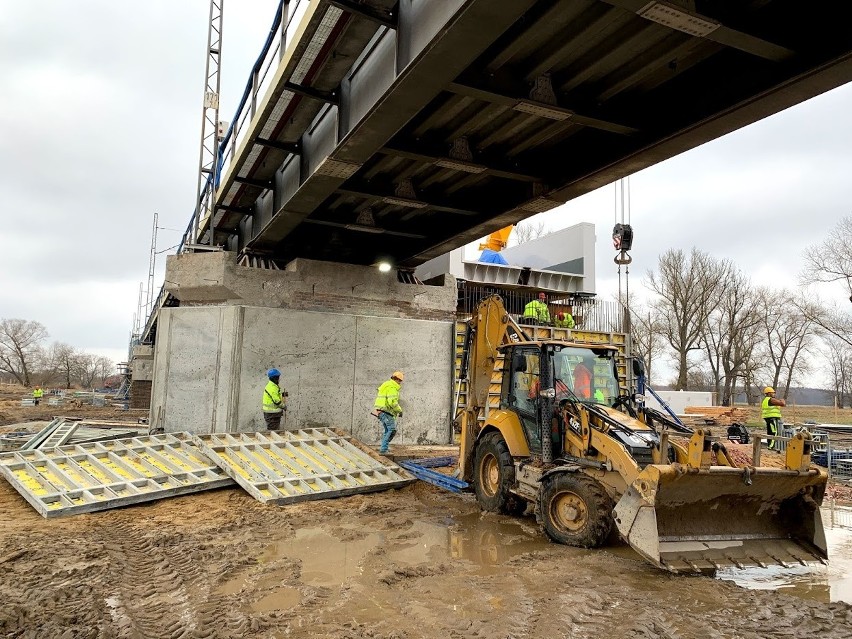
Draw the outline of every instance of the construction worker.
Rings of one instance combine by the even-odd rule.
[[[592,373],[590,368],[585,363],[581,362],[573,368],[573,390],[576,396],[580,399],[592,399]]]
[[[765,396],[762,401],[762,406],[761,415],[766,424],[768,435],[777,436],[781,429],[781,413],[780,408],[786,406],[785,400],[774,398],[775,392],[774,388],[768,386],[764,388]],[[778,450],[779,446],[778,441],[774,439],[770,439],[768,445],[769,450]]]
[[[531,301],[525,306],[522,320],[526,323],[534,324],[549,325],[551,320],[546,301],[546,293],[540,292],[537,299]]]
[[[34,401],[34,406],[38,406],[43,395],[43,390],[37,384],[32,392],[32,397]]]
[[[571,307],[568,307],[566,311],[557,312],[554,317],[554,326],[560,328],[573,329],[575,326],[575,321],[571,312]]]
[[[404,377],[403,371],[394,371],[390,379],[379,386],[372,414],[378,418],[383,427],[383,433],[379,450],[380,454],[386,454],[391,440],[395,437],[397,430],[397,418],[401,417],[403,412],[399,403],[401,382],[402,384]]]
[[[262,404],[262,410],[266,426],[268,430],[276,430],[280,429],[282,415],[286,408],[286,401],[287,393],[279,386],[281,372],[277,368],[272,368],[267,371],[267,375],[269,380],[264,389]]]

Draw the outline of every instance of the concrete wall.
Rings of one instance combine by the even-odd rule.
[[[151,420],[169,432],[188,430],[196,433],[264,430],[261,402],[266,370],[274,365],[282,371],[281,383],[289,394],[287,428],[330,426],[340,428],[369,444],[379,441],[378,421],[369,415],[377,387],[397,368],[405,372],[401,403],[406,411],[396,441],[400,443],[444,443],[449,441],[452,393],[450,376],[454,342],[453,323],[241,306],[163,308],[157,338]]]
[[[132,349],[132,355],[130,365],[132,379],[134,382],[139,381],[152,381],[153,372],[154,354],[153,347],[148,345],[135,345]]]

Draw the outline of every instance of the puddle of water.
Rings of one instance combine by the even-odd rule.
[[[214,591],[215,594],[227,596],[235,594],[240,591],[247,582],[245,576],[240,576],[240,577],[227,581]]]
[[[347,541],[341,541],[318,528],[308,528],[298,530],[294,539],[275,542],[268,547],[260,559],[261,563],[284,557],[301,560],[301,579],[304,583],[317,586],[327,586],[340,585],[348,578],[361,573],[361,563],[366,554],[374,549],[380,544],[381,538],[379,534],[371,534],[362,539]]]
[[[265,596],[258,601],[251,604],[252,611],[257,612],[266,612],[286,610],[294,607],[301,603],[301,594],[297,589],[290,587],[283,587]]]
[[[717,573],[717,578],[729,580],[745,588],[759,590],[777,590],[806,599],[816,600],[825,603],[839,601],[852,603],[852,509],[837,507],[833,509],[823,509],[822,513],[829,553],[829,566],[769,567],[765,569],[725,569]]]
[[[522,519],[497,519],[485,517],[478,513],[456,518],[447,530],[449,557],[460,558],[473,562],[485,570],[499,565],[521,554],[548,549],[552,544],[536,527],[532,528]]]

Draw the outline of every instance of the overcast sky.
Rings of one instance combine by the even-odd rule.
[[[176,245],[189,220],[195,200],[209,3],[205,0],[152,0],[134,5],[107,0],[0,0],[0,185],[5,246],[0,256],[0,317],[40,320],[53,339],[124,360],[141,282],[147,280],[153,212],[159,212],[158,251]],[[852,213],[852,87],[846,86],[632,176],[631,221],[635,230],[631,290],[638,289],[643,275],[666,249],[699,247],[718,256],[732,259],[758,283],[795,286],[803,248],[824,238],[839,218]],[[224,29],[221,118],[230,120],[272,20],[277,0],[243,0],[227,3]],[[614,218],[612,185],[541,216],[553,230],[586,220],[597,224],[599,292],[615,291],[610,234]],[[159,256],[156,291],[161,283],[165,252]]]

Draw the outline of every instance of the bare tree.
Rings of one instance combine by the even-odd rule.
[[[831,336],[825,340],[826,348],[825,370],[828,374],[828,380],[832,391],[839,407],[843,408],[846,404],[852,404],[852,366],[852,348],[846,342],[835,337]]]
[[[79,364],[78,373],[78,379],[82,388],[90,389],[94,387],[94,383],[99,373],[99,364],[97,356],[89,353],[81,353],[78,359]]]
[[[518,224],[514,230],[516,238],[518,244],[522,244],[529,241],[550,234],[543,220],[536,222],[529,222]]]
[[[709,392],[714,392],[715,384],[715,378],[713,373],[708,367],[695,366],[690,369],[687,376],[689,388],[696,391]]]
[[[852,317],[846,312],[836,307],[827,307],[817,300],[805,299],[799,299],[795,302],[797,311],[801,313],[803,317],[812,322],[819,328],[822,334],[831,336],[844,342],[852,347]]]
[[[771,385],[777,389],[784,387],[783,393],[777,393],[781,397],[786,398],[795,375],[803,373],[808,368],[804,357],[812,344],[816,333],[817,325],[808,313],[800,312],[801,308],[808,308],[808,302],[797,299],[787,291],[776,293],[766,293],[763,297],[762,319],[766,351],[770,361]]]
[[[21,385],[30,386],[31,382],[31,371],[39,354],[40,344],[49,336],[46,329],[40,322],[18,319],[1,319],[0,324],[0,371],[10,373]]]
[[[51,367],[55,374],[55,378],[59,379],[62,385],[66,389],[70,389],[75,380],[78,376],[80,364],[80,354],[74,348],[67,344],[60,342],[56,342],[50,346],[49,359],[51,363]]]
[[[657,308],[639,306],[631,310],[631,336],[634,354],[640,354],[644,362],[648,385],[652,385],[652,363],[664,353],[665,341],[662,319]]]
[[[106,356],[97,356],[96,360],[97,378],[100,387],[104,386],[108,378],[114,375],[116,368],[114,362]]]
[[[850,301],[852,301],[852,246],[849,242],[849,238],[852,234],[852,217],[848,216],[841,219],[835,228],[830,232],[829,237],[819,244],[809,247],[804,254],[804,266],[801,276],[802,282],[806,284],[814,282],[844,282],[850,295]]]
[[[761,306],[758,294],[751,286],[745,275],[729,262],[719,262],[722,274],[717,291],[718,303],[710,310],[702,337],[714,383],[717,399],[721,405],[732,405],[736,385],[761,338]]]
[[[717,301],[718,284],[724,280],[726,264],[693,247],[689,257],[680,250],[671,249],[659,257],[659,273],[649,272],[647,276],[647,284],[659,297],[654,303],[662,318],[664,335],[675,353],[677,368],[676,390],[687,390],[690,352],[700,349],[703,332],[709,310]]]
[[[769,359],[765,356],[765,344],[762,340],[756,346],[741,368],[740,377],[747,404],[751,406],[756,405],[763,396],[762,389],[764,385],[760,381],[766,378],[768,369],[765,362]]]

